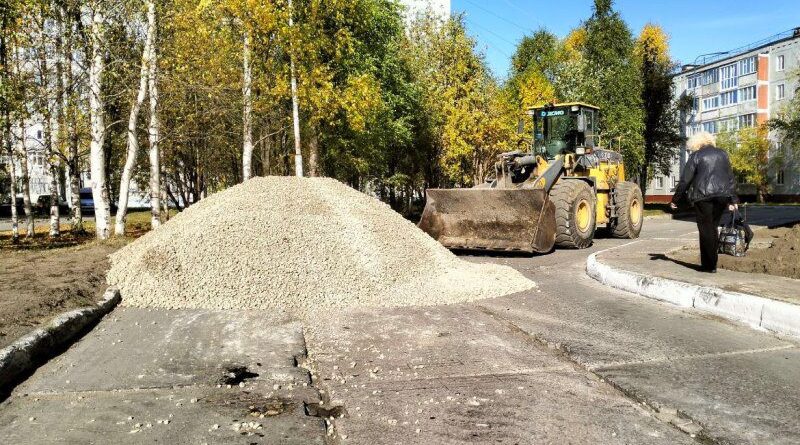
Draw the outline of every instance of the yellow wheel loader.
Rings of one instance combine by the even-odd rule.
[[[531,108],[528,113],[533,117],[534,137],[531,151],[527,153],[516,151],[501,154],[495,165],[495,174],[485,183],[472,188],[427,190],[426,203],[419,227],[447,247],[453,249],[535,252],[548,253],[556,246],[567,248],[585,248],[591,245],[597,226],[605,223],[613,236],[621,238],[638,238],[643,222],[643,199],[639,185],[626,181],[622,156],[617,152],[601,148],[598,133],[599,108],[581,103],[565,103]]]

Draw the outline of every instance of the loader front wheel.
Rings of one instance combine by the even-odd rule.
[[[555,205],[556,225],[556,245],[560,247],[581,249],[589,247],[592,243],[595,231],[596,211],[595,197],[591,186],[586,181],[562,179],[553,186],[550,196]]]
[[[630,239],[638,238],[642,228],[643,222],[643,200],[640,187],[636,184],[631,182],[624,181],[617,184],[614,193],[614,200],[617,207],[616,211],[617,215],[616,221],[613,222],[611,229],[613,236],[617,238]]]

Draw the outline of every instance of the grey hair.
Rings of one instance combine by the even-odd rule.
[[[698,150],[705,146],[716,146],[716,137],[712,134],[706,131],[702,131],[691,136],[687,141],[687,149],[693,152]]]

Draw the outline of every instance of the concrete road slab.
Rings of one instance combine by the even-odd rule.
[[[677,359],[665,362],[634,364],[604,368],[597,372],[620,386],[634,390],[639,396],[658,405],[676,407],[702,424],[709,433],[723,443],[782,444],[800,444],[800,424],[798,418],[800,404],[800,349],[793,348],[784,350],[741,354],[722,354],[698,358]]]
[[[569,290],[554,283],[541,283],[542,292],[482,301],[479,305],[508,320],[537,338],[567,351],[572,359],[589,368],[631,361],[669,360],[673,358],[715,353],[766,349],[784,347],[793,343],[710,316],[704,316],[662,303],[643,301],[642,297],[609,290],[589,278],[572,279]]]
[[[690,437],[659,421],[643,408],[626,400],[606,383],[567,370],[504,375],[488,374],[464,377],[427,379],[373,384],[365,389],[353,389],[346,396],[347,417],[336,420],[336,430],[343,443],[366,444],[462,444],[466,443],[585,444],[591,443],[614,444],[663,444],[694,443]]]
[[[268,379],[279,381],[303,380],[306,373],[295,367],[294,356],[306,354],[300,322],[270,322],[268,314],[250,311],[221,312],[190,310],[154,310],[130,308],[119,308],[109,315],[86,337],[70,349],[69,353],[56,358],[38,371],[36,376],[19,389],[26,392],[106,390],[119,389],[166,387],[197,384],[215,384],[228,367],[244,366]]]
[[[186,388],[125,391],[71,392],[14,398],[3,405],[0,411],[0,436],[6,444],[132,444],[155,443],[180,444],[323,444],[324,428],[322,419],[305,416],[303,406],[294,394],[287,393],[267,395],[256,391],[210,387],[184,387]],[[252,412],[256,409],[271,410],[270,415],[262,418]]]
[[[293,444],[324,443],[326,428],[322,419],[306,415],[305,404],[319,404],[319,394],[310,384],[310,374],[295,364],[305,356],[305,343],[299,322],[276,321],[267,314],[249,311],[151,311],[139,309],[118,309],[105,318],[94,330],[59,357],[46,364],[13,391],[12,395],[0,405],[0,443],[28,444],[57,443],[158,443],[184,444],[217,443],[289,443]]]
[[[488,373],[511,374],[546,368],[571,369],[571,365],[520,337],[516,338],[513,331],[498,323],[475,307],[466,305],[455,305],[424,308],[402,308],[377,312],[373,310],[348,311],[346,316],[332,318],[316,323],[306,330],[307,340],[320,374],[327,378],[343,380],[353,383],[465,376]]]
[[[527,335],[474,306],[457,305],[423,308],[407,308],[378,311],[350,311],[319,320],[306,332],[315,383],[329,406],[341,406],[345,416],[334,421],[336,437],[344,443],[625,443],[692,443],[690,437],[658,419],[651,412],[612,387]]]

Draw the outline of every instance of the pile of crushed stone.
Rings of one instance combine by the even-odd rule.
[[[283,315],[303,317],[315,311],[361,306],[382,307],[447,304],[500,296],[533,288],[535,284],[510,267],[490,264],[475,264],[460,259],[385,204],[330,178],[264,177],[256,178],[211,196],[190,207],[165,224],[111,255],[112,266],[107,275],[108,284],[120,287],[124,305],[136,307],[230,309],[271,309]]]

